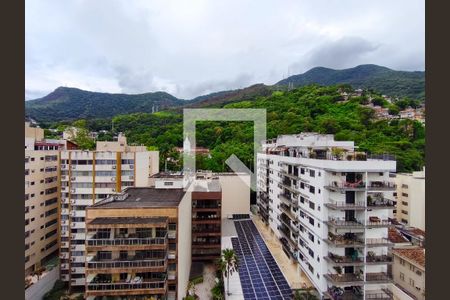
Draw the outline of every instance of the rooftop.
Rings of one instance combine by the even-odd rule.
[[[185,193],[184,189],[165,189],[149,187],[129,187],[120,194],[111,196],[91,206],[91,208],[146,208],[169,207],[177,207],[182,199]]]
[[[388,231],[388,238],[390,242],[395,243],[409,243],[409,240],[405,237],[395,228],[389,228]]]
[[[422,267],[425,268],[425,249],[420,247],[416,247],[418,248],[409,248],[393,249],[392,252],[397,255],[408,260],[413,262]]]
[[[183,178],[183,176],[184,176],[182,172],[160,172],[156,174],[155,174],[149,177],[152,178],[166,178],[170,179],[175,178]]]

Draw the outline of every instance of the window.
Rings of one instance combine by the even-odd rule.
[[[415,267],[411,264],[410,265],[410,270],[414,272],[415,271]]]
[[[314,186],[310,186],[309,188],[309,192],[313,194],[315,194],[315,187]]]
[[[400,272],[400,278],[403,282],[404,280],[405,282],[404,273]]]
[[[399,258],[400,262],[399,260],[400,264],[404,266],[405,264],[405,260],[400,258],[400,260]]]
[[[315,208],[315,204],[311,201],[309,201],[309,206],[313,211]]]
[[[309,171],[310,177],[315,177],[315,170],[311,170],[311,168]]]
[[[314,235],[310,233],[308,233],[308,237],[313,243],[314,241]]]
[[[305,188],[305,186],[304,182],[300,182],[300,188],[303,189]]]
[[[173,186],[173,182],[164,182],[164,186]]]
[[[301,174],[305,174],[305,169],[303,168],[301,168],[300,171]]]
[[[408,211],[404,210],[401,210],[402,213],[406,215],[408,215]]]
[[[408,197],[408,194],[406,193],[402,193],[403,198],[404,197]]]
[[[408,185],[406,184],[402,184],[402,188],[408,189]]]
[[[309,217],[309,223],[312,225],[314,225],[314,219],[311,217]]]
[[[415,285],[415,284],[414,280],[410,278],[409,280],[409,284],[414,287]]]

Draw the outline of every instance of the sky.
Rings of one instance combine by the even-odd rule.
[[[356,0],[252,0],[181,0],[177,1],[165,0],[26,0],[25,16],[25,100],[43,97],[60,86],[74,87],[91,91],[134,94],[158,91],[165,91],[179,98],[187,99],[217,91],[242,88],[257,83],[273,84],[290,75],[299,74],[318,66],[340,69],[352,67],[362,64],[377,64],[397,70],[420,71],[425,70],[425,0],[366,1]]]

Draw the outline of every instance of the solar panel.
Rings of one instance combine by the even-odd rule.
[[[239,259],[239,266],[238,270],[244,297],[245,300],[254,299],[292,299],[292,291],[289,286],[260,234],[252,220],[240,220],[234,222],[238,236],[237,238],[231,238],[232,245]],[[243,214],[236,219],[246,219]]]

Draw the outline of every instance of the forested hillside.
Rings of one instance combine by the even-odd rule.
[[[406,120],[376,120],[372,109],[363,105],[368,103],[368,95],[351,97],[347,102],[341,97],[339,86],[326,87],[314,85],[302,87],[288,92],[275,91],[267,97],[259,96],[243,101],[225,104],[223,108],[267,108],[267,137],[272,138],[280,134],[293,134],[301,132],[314,132],[335,134],[336,140],[354,140],[359,149],[374,154],[388,153],[396,156],[398,171],[408,171],[419,170],[424,164],[425,131],[423,125],[416,121]],[[124,132],[130,143],[137,143],[158,148],[161,152],[161,162],[168,156],[178,159],[178,155],[171,150],[176,146],[182,146],[182,115],[178,112],[143,113],[119,115],[111,119],[88,120],[87,125],[91,130],[109,129],[113,120],[115,132]],[[211,158],[202,157],[199,161],[199,168],[211,169],[215,171],[223,171],[228,167],[223,163],[231,154],[235,154],[250,167],[253,157],[253,127],[251,122],[200,122],[197,126],[197,145],[211,149]],[[178,164],[170,163],[172,169],[181,168],[181,159]],[[112,137],[107,135],[99,138],[107,139]],[[379,98],[373,96],[374,101]],[[345,86],[341,88],[350,89]]]

